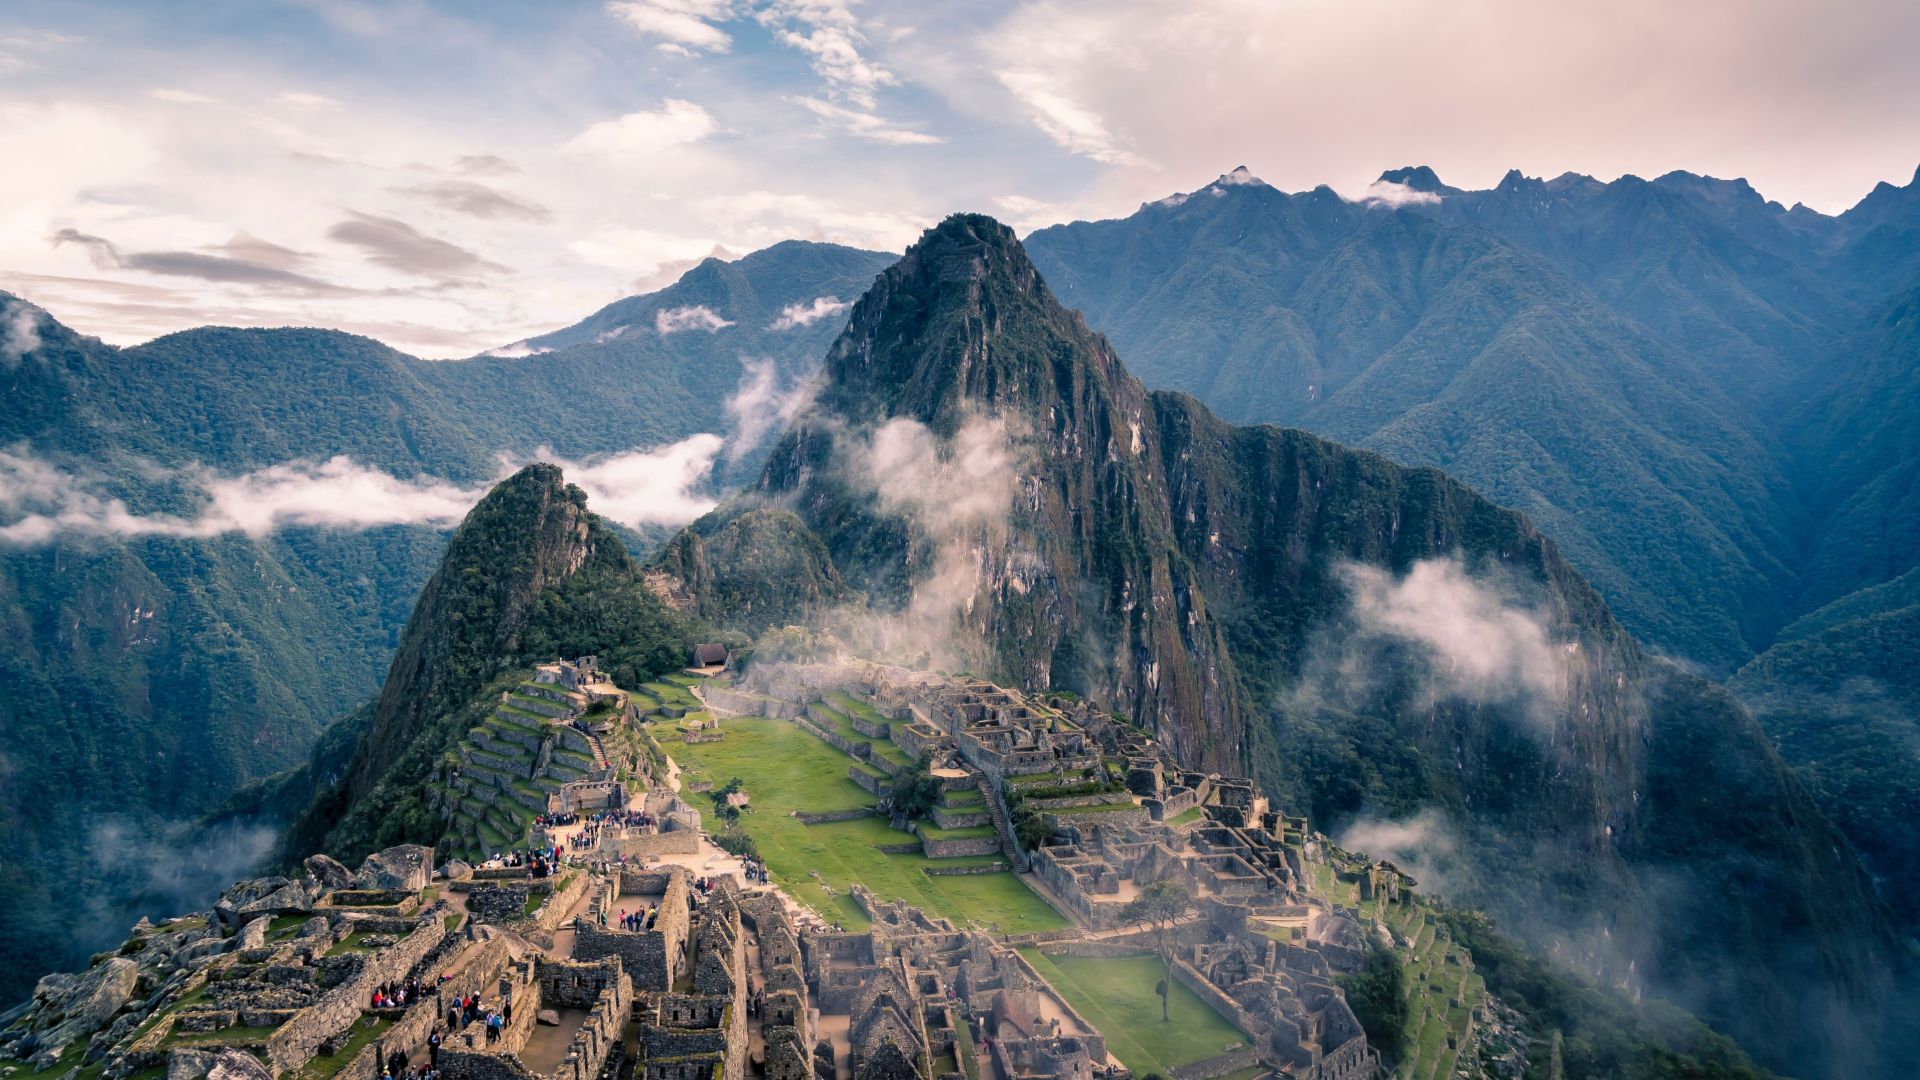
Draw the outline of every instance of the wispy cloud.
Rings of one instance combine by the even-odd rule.
[[[853,10],[855,0],[773,0],[755,14],[756,20],[773,31],[775,40],[808,56],[812,67],[835,96],[843,96],[866,111],[875,108],[875,91],[880,87],[898,85],[898,78],[888,68],[867,56],[863,51],[868,41]]]
[[[400,188],[395,190],[449,210],[483,219],[509,219],[538,222],[548,220],[553,216],[549,209],[536,203],[520,199],[483,184],[468,180],[448,179]]]
[[[1080,102],[1053,76],[1043,71],[1022,69],[998,71],[997,79],[1025,108],[1035,126],[1062,148],[1107,164],[1136,167],[1145,163],[1122,139],[1096,111]]]
[[[737,461],[758,447],[771,432],[789,422],[802,411],[812,398],[814,383],[808,379],[782,388],[776,364],[768,357],[744,359],[742,377],[734,395],[724,404],[732,424],[732,431],[727,440],[727,459]]]
[[[24,357],[40,348],[42,342],[38,332],[41,313],[34,305],[23,301],[0,298],[0,335],[0,365],[9,368],[16,367]]]
[[[50,239],[54,246],[72,244],[85,248],[95,266],[101,269],[127,269],[162,275],[192,278],[209,282],[291,290],[309,293],[339,295],[351,290],[253,258],[189,251],[123,252],[107,239],[66,226],[56,231]],[[258,240],[249,245],[242,243],[241,250],[252,247],[258,255]]]
[[[881,117],[874,112],[840,106],[817,98],[807,97],[796,97],[788,99],[812,113],[830,126],[862,138],[893,145],[929,145],[945,142],[941,137],[903,126]]]
[[[691,330],[714,331],[735,325],[707,305],[689,305],[656,311],[655,330],[662,335]]]
[[[732,47],[732,37],[715,24],[734,17],[736,5],[728,0],[615,0],[606,5],[606,10],[644,40],[654,41],[657,48],[675,55],[690,55],[695,52],[724,53]]]
[[[830,296],[820,296],[809,302],[786,305],[778,316],[768,327],[772,330],[786,330],[807,326],[823,318],[842,312],[851,306],[850,302]]]
[[[703,140],[719,131],[719,125],[705,109],[692,102],[679,99],[666,99],[659,110],[634,112],[589,126],[563,145],[562,152],[610,158],[642,159]]]
[[[604,517],[636,528],[651,525],[683,525],[712,510],[716,503],[712,496],[701,493],[726,440],[719,434],[701,433],[660,448],[622,453],[573,462],[543,450],[535,457],[560,465],[568,480],[586,492],[590,509]]]
[[[374,264],[401,272],[445,281],[466,279],[488,271],[500,271],[506,268],[486,260],[474,252],[451,242],[427,235],[398,219],[349,210],[350,219],[333,224],[326,232],[330,238],[357,248]]]

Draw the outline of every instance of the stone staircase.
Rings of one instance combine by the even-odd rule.
[[[1018,845],[1010,819],[999,795],[984,776],[979,776],[975,782],[984,797],[987,809],[1004,853],[1017,871],[1024,872],[1030,867],[1025,854]]]

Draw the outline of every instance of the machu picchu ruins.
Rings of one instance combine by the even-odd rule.
[[[1417,974],[1424,1050],[1404,1057],[1393,1075],[1447,1080],[1487,1012],[1467,954],[1448,943],[1402,871],[1340,850],[1243,778],[1188,770],[1146,733],[1069,695],[1029,695],[979,679],[861,661],[740,665],[707,651],[680,673],[630,689],[616,686],[590,656],[550,661],[502,693],[434,778],[440,842],[377,851],[357,871],[316,853],[289,874],[237,882],[207,910],[137,927],[123,945],[80,974],[48,976],[0,1032],[0,1056],[63,1080],[737,1080],[1124,1080],[1133,1077],[1359,1080],[1385,1073],[1341,987],[1376,941],[1404,950]],[[1151,925],[1138,900],[1177,893],[1178,908]]]

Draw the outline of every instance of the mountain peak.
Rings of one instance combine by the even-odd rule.
[[[1213,186],[1225,187],[1240,186],[1267,186],[1263,180],[1251,173],[1250,169],[1246,165],[1241,165],[1220,176],[1213,182]]]
[[[1456,190],[1443,183],[1431,167],[1423,165],[1388,170],[1380,175],[1379,181],[1396,184],[1418,191],[1432,193],[1447,193]]]

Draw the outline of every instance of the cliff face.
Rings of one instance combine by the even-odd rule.
[[[1852,1005],[1869,1004],[1895,945],[1862,873],[1745,713],[1644,654],[1593,590],[1529,522],[1431,469],[1411,469],[1292,430],[1229,427],[1190,397],[1144,391],[1106,342],[1056,302],[1009,231],[985,217],[955,216],[929,232],[854,308],[847,330],[829,352],[815,402],[775,446],[755,493],[693,528],[718,538],[755,505],[795,515],[888,626],[874,641],[1026,686],[1073,689],[1152,728],[1183,758],[1225,770],[1249,770],[1331,830],[1365,819],[1439,811],[1454,855],[1441,887],[1609,977],[1684,996],[1784,1068],[1871,1040],[1872,1017],[1798,1023],[1807,988]],[[709,559],[699,567],[710,598],[778,588],[754,566]],[[702,612],[750,629],[767,623],[712,598]],[[1819,943],[1790,958],[1768,943],[1783,938]],[[1748,812],[1699,814],[1700,798]],[[1739,1008],[1711,985],[1743,986]]]

